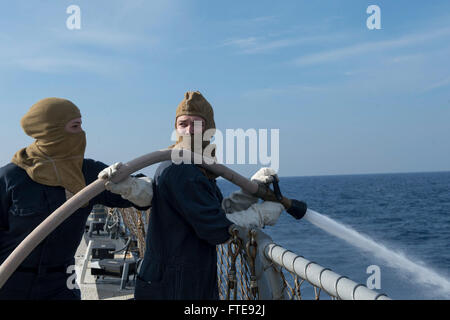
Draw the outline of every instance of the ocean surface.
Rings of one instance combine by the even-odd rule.
[[[305,201],[309,208],[355,230],[359,233],[372,239],[392,251],[403,255],[426,270],[438,274],[450,282],[450,171],[437,173],[418,173],[351,175],[304,177],[280,177],[280,187],[284,196]],[[263,231],[269,235],[274,242],[308,259],[362,284],[368,284],[369,277],[373,275],[373,271],[367,270],[369,266],[378,266],[380,271],[377,291],[386,294],[393,299],[450,299],[450,291],[422,280],[428,276],[428,272],[415,274],[401,267],[396,266],[366,250],[361,249],[350,243],[333,236],[305,220],[296,220],[284,211],[275,226],[267,226]],[[239,188],[225,180],[217,180],[224,196]],[[304,298],[313,297],[312,287],[304,286]],[[327,295],[321,295],[325,300]]]

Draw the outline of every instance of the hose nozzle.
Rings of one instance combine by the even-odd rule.
[[[258,190],[254,195],[266,201],[270,201],[279,202],[285,206],[286,212],[298,220],[302,218],[306,213],[307,209],[307,205],[305,202],[294,199],[290,199],[283,196],[280,189],[279,184],[279,180],[277,176],[273,176],[273,191],[267,185],[263,184],[258,184]]]

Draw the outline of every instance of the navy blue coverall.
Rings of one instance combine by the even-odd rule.
[[[68,278],[73,274],[67,273],[68,267],[75,264],[74,257],[83,235],[87,219],[94,205],[101,204],[110,207],[124,208],[133,206],[142,210],[123,198],[119,195],[104,191],[90,201],[87,206],[79,209],[59,226],[40,244],[28,256],[0,290],[0,300],[8,299],[21,300],[41,300],[62,299],[67,300],[80,299],[80,291],[69,284]],[[32,231],[49,215],[66,201],[65,188],[48,186],[34,182],[22,168],[10,163],[0,169],[0,263],[2,263],[27,235]],[[87,185],[96,180],[99,172],[108,166],[106,164],[89,159],[84,159],[82,170]]]
[[[146,252],[139,273],[135,290],[135,300],[146,299],[171,300],[186,299],[219,300],[217,281],[217,262],[216,245],[226,242],[230,237],[228,230],[232,222],[227,219],[225,213],[221,207],[223,197],[215,181],[207,178],[195,164],[172,164],[164,170],[153,188],[154,192],[152,203],[152,207],[146,241]]]

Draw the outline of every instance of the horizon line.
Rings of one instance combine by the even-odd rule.
[[[296,177],[315,177],[336,176],[340,176],[361,175],[377,175],[398,174],[411,174],[432,173],[450,173],[450,170],[439,170],[437,171],[415,171],[395,172],[382,172],[362,173],[347,173],[327,174],[303,175],[287,176],[288,175],[279,176],[280,178],[285,177],[283,178]]]
[[[450,173],[450,170],[440,170],[436,171],[416,171],[394,172],[386,172],[364,173],[346,173],[330,174],[326,174],[304,175],[292,175],[288,176],[288,175],[279,176],[279,178],[292,178],[313,177],[319,177],[340,176],[347,176],[368,175],[379,175],[400,174],[413,174],[434,173]],[[216,179],[221,179],[228,180],[220,176]]]

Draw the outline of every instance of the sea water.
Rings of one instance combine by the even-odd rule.
[[[277,224],[272,227],[266,227],[263,231],[271,236],[274,242],[357,282],[370,285],[369,280],[374,266],[379,267],[379,281],[375,289],[386,294],[393,299],[450,299],[450,172],[432,173],[356,175],[305,177],[280,177],[280,185],[283,195],[307,202],[310,210],[302,220],[297,221],[287,214],[282,214]],[[225,196],[238,188],[227,182],[220,179],[219,184]]]
[[[429,266],[419,264],[404,254],[375,241],[351,228],[312,210],[308,210],[304,217],[304,219],[332,235],[343,240],[352,245],[380,259],[388,265],[413,277],[418,284],[434,287],[438,294],[450,297],[450,281],[430,268]]]

